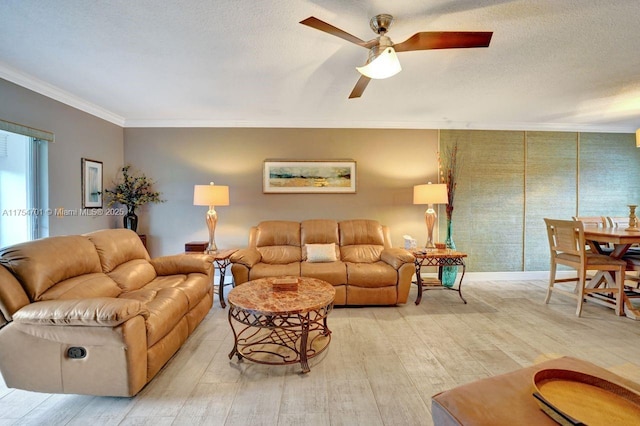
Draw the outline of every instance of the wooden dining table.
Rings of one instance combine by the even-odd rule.
[[[584,227],[584,233],[585,239],[593,251],[608,254],[613,258],[620,260],[633,244],[640,244],[640,231],[630,231],[623,227],[607,227],[603,228],[597,227]],[[640,308],[634,308],[630,299],[633,294],[622,291],[624,315],[635,320],[640,319]],[[604,274],[610,272],[600,271],[590,280],[589,287],[597,287],[604,279]],[[613,245],[613,251],[609,252],[602,250],[602,245]],[[637,293],[639,298],[640,293]]]

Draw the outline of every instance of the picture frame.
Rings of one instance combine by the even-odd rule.
[[[102,162],[85,158],[81,158],[81,172],[82,208],[103,208],[103,164]]]
[[[323,193],[356,193],[356,162],[352,160],[265,160],[263,171],[263,193],[267,194],[274,193],[286,194],[297,193],[310,193],[314,194]]]

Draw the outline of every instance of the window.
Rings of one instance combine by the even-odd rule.
[[[49,141],[53,141],[53,135],[0,120],[0,248],[21,242],[48,236],[49,232],[47,155]]]

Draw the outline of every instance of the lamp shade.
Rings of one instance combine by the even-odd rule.
[[[413,197],[413,204],[448,204],[447,184],[434,184],[428,183],[414,186]]]
[[[640,147],[640,129],[639,129],[637,130],[636,131],[636,147]]]
[[[221,185],[214,185],[213,182],[208,185],[194,185],[194,198],[193,205],[210,206],[229,206],[229,187]]]
[[[392,47],[387,47],[376,57],[368,62],[365,66],[355,68],[363,75],[373,79],[384,79],[392,76],[401,71],[401,67],[395,51]]]

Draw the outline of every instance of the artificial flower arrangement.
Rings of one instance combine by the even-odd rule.
[[[134,214],[136,208],[148,203],[160,203],[165,201],[160,198],[160,193],[152,189],[152,186],[155,182],[148,178],[143,174],[136,176],[129,173],[131,165],[127,165],[121,168],[122,179],[116,182],[114,189],[106,189],[105,192],[108,202],[109,207],[116,203],[126,206],[129,212]]]

